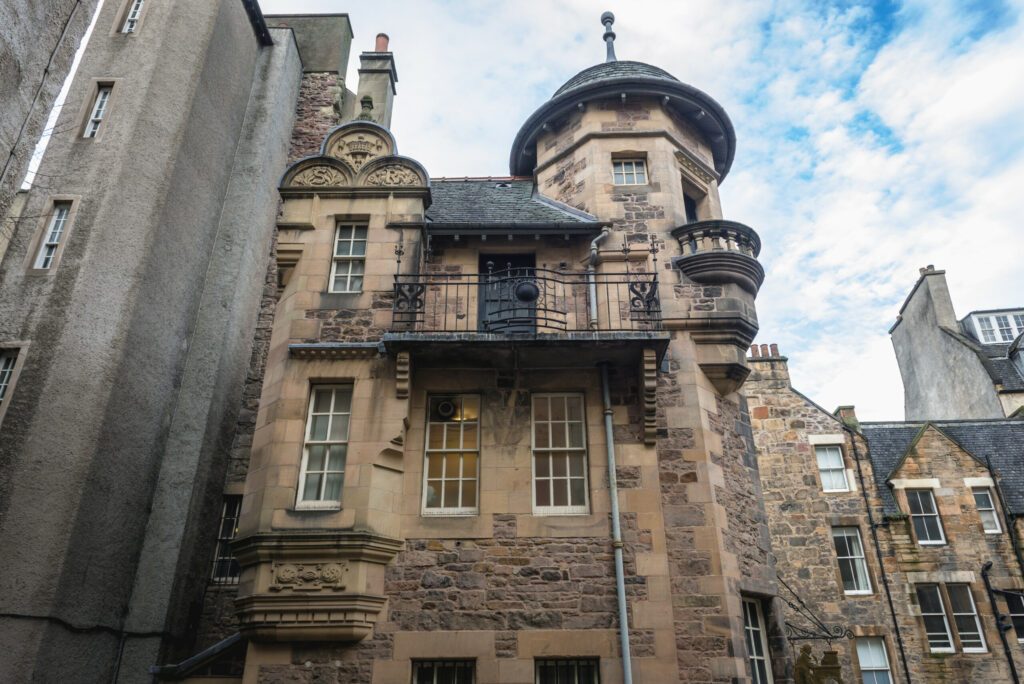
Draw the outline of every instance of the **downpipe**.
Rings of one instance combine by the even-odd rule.
[[[995,593],[993,589],[989,575],[993,565],[993,561],[987,561],[982,568],[981,573],[988,597],[990,602],[992,613],[995,618],[997,630],[1007,659],[1012,680],[1014,684],[1019,684],[1020,680],[1017,672],[1012,652],[1006,636],[1006,631],[1011,627],[1007,626],[1005,630],[1000,619],[1001,614],[998,608]]]
[[[608,475],[612,522],[612,535],[614,554],[616,590],[619,622],[619,632],[624,684],[632,684],[632,676],[627,605],[625,592],[624,577],[623,545],[621,537],[617,491],[616,464],[613,433],[613,413],[611,403],[608,370],[608,362],[600,364],[601,374]]]
[[[599,244],[606,239],[610,234],[612,230],[608,227],[604,227],[601,232],[591,243],[587,269],[588,294],[589,312],[589,326],[591,330],[596,330],[598,325],[597,289],[596,286],[596,266],[598,254]]]

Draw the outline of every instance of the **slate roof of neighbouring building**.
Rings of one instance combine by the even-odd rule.
[[[981,361],[995,384],[1002,385],[1004,390],[1013,391],[1024,391],[1024,375],[1011,358],[1011,350],[1014,346],[1013,342],[1001,343],[983,343],[977,339],[973,327],[970,323],[971,317],[977,314],[995,313],[1008,310],[992,310],[973,311],[958,321],[959,333],[943,328],[956,339],[974,351]]]
[[[1024,420],[976,420],[972,421],[937,421],[929,423],[960,445],[983,464],[989,459],[1001,485],[1002,493],[1010,510],[1016,513],[1024,513]],[[877,489],[887,513],[900,513],[887,481],[926,422],[895,422],[891,423],[862,423],[860,427],[867,440]]]
[[[508,178],[445,178],[431,179],[432,203],[426,213],[429,222],[433,224],[463,224],[467,226],[490,224],[512,226],[516,224],[543,225],[554,226],[572,224],[582,227],[592,223],[596,229],[600,224],[597,218],[587,213],[542,196],[537,192],[533,179],[512,177]]]

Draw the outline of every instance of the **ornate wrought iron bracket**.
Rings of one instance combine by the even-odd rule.
[[[786,638],[791,644],[800,641],[824,641],[830,646],[833,641],[855,638],[853,632],[847,627],[843,625],[830,625],[823,622],[789,585],[779,576],[778,581],[785,590],[787,594],[780,594],[779,598],[797,615],[810,624],[806,626],[796,624],[788,620],[784,621]]]

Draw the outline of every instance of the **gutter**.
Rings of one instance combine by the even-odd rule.
[[[619,622],[620,645],[622,656],[623,684],[632,684],[631,656],[629,639],[628,610],[625,593],[624,578],[623,547],[619,517],[619,510],[617,492],[616,464],[612,420],[613,412],[611,404],[607,362],[600,364],[604,410],[604,418],[612,524],[612,534],[614,553],[616,590]]]
[[[851,435],[851,443],[857,470],[861,493],[865,503],[866,512],[881,577],[881,583],[884,589],[894,629],[894,634],[907,684],[912,684],[904,645],[897,618],[887,575],[885,568],[876,526],[866,486],[859,452],[857,446],[857,439],[858,433],[848,425],[844,423],[842,428]]]

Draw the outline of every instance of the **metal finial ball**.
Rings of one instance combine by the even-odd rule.
[[[601,16],[601,23],[604,25],[608,25],[614,23],[615,18],[613,13],[610,11],[605,11]]]

